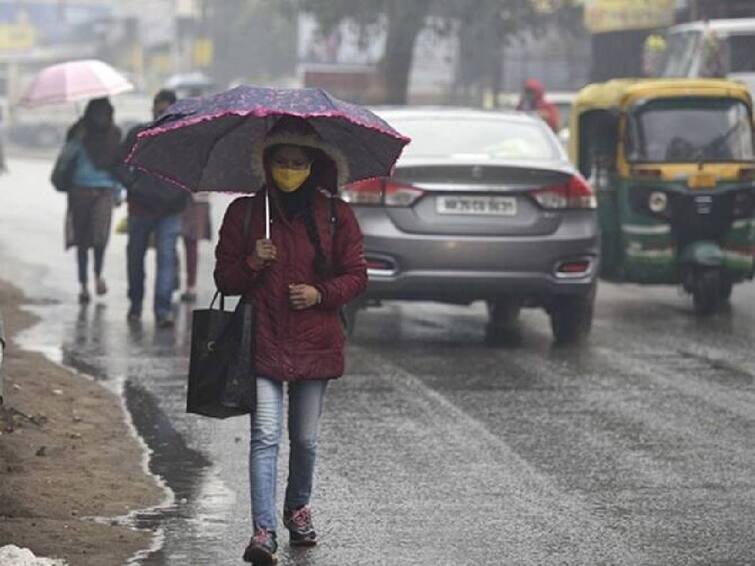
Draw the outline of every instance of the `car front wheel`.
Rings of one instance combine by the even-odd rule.
[[[594,285],[589,292],[583,295],[567,296],[556,298],[549,309],[550,322],[555,342],[559,344],[571,344],[578,343],[586,339],[591,330],[594,311],[596,289]]]

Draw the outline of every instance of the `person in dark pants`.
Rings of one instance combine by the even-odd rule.
[[[107,286],[102,275],[105,251],[109,239],[113,206],[119,204],[122,188],[116,177],[121,139],[120,129],[114,124],[114,108],[106,97],[92,100],[87,104],[83,117],[69,129],[66,141],[57,162],[72,165],[71,187],[68,193],[68,207],[66,227],[66,247],[77,246],[78,274],[80,285],[79,302],[84,305],[90,301],[88,286],[88,270],[89,250],[93,248],[97,295],[104,295],[107,291]]]
[[[127,251],[128,295],[130,302],[128,321],[137,321],[141,320],[145,274],[145,255],[152,240],[156,249],[156,271],[153,313],[159,327],[171,327],[174,323],[172,312],[172,297],[177,281],[177,266],[176,243],[181,230],[181,216],[190,199],[189,193],[146,173],[125,166],[120,176],[127,188],[128,212],[128,238]],[[155,96],[153,102],[153,117],[157,120],[176,100],[175,92],[161,89]],[[122,158],[126,157],[133,146],[137,136],[148,124],[143,124],[131,129],[122,147]]]
[[[184,244],[186,268],[186,287],[181,296],[181,301],[189,303],[194,302],[197,297],[196,287],[197,283],[197,273],[199,257],[199,240],[212,240],[211,230],[210,205],[208,195],[204,194],[193,194],[191,201],[184,211],[182,218],[182,237]]]

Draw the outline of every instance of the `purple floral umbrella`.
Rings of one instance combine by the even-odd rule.
[[[387,123],[366,108],[339,100],[322,89],[288,89],[241,86],[216,95],[181,100],[169,108],[168,112],[148,129],[141,132],[127,160],[128,164],[158,176],[191,191],[254,192],[264,183],[257,168],[252,166],[255,148],[280,118],[286,116],[305,118],[324,143],[339,149],[347,163],[347,174],[338,180],[342,183],[388,175],[409,139],[396,131]]]

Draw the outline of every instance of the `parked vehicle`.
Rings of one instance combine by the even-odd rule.
[[[711,79],[680,79],[672,80],[618,80],[588,86],[578,95],[572,114],[570,151],[582,175],[591,179],[597,191],[602,238],[601,276],[606,280],[650,284],[681,284],[693,297],[698,314],[713,314],[730,295],[734,284],[753,278],[753,207],[755,203],[755,160],[752,131],[752,103],[747,87],[736,82]]]
[[[668,30],[666,38],[666,51],[662,73],[664,77],[694,78],[707,77],[723,77],[742,81],[752,90],[755,86],[755,60],[752,55],[755,45],[755,18],[739,18],[735,19],[717,19],[705,21],[699,21],[673,26]]]
[[[549,313],[557,342],[572,342],[587,336],[592,322],[599,244],[595,196],[590,186],[573,167],[559,141],[544,122],[523,113],[427,108],[386,110],[378,113],[412,140],[390,178],[375,179],[345,187],[341,196],[353,205],[364,233],[370,281],[366,297],[368,305],[384,300],[417,300],[464,304],[484,299],[489,307],[488,339],[497,340],[507,332],[523,307],[543,307]],[[353,323],[361,303],[348,309]]]

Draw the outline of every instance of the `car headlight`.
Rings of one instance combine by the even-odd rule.
[[[658,191],[654,191],[649,195],[648,205],[650,210],[654,213],[659,214],[663,212],[667,209],[668,205],[668,198],[665,192]]]

